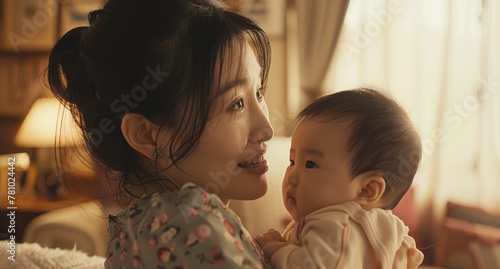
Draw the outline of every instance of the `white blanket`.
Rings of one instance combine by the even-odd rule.
[[[46,269],[60,269],[64,268],[79,269],[100,269],[104,268],[104,264],[105,258],[97,256],[90,257],[85,253],[75,249],[71,250],[61,249],[58,248],[54,249],[43,247],[36,243],[19,243],[15,244],[15,256],[13,256],[14,252],[10,251],[13,245],[10,245],[8,241],[0,241],[0,269],[7,268],[23,268]]]

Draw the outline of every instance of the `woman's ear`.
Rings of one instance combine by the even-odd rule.
[[[361,179],[361,187],[358,193],[357,197],[357,201],[362,207],[366,209],[370,209],[379,206],[378,204],[380,201],[385,191],[386,184],[384,179],[380,176],[376,175],[371,175]]]
[[[154,160],[154,153],[156,149],[156,135],[159,129],[158,125],[155,124],[150,121],[144,116],[139,114],[133,113],[128,113],[122,118],[121,129],[122,133],[124,137],[130,146],[148,158]]]

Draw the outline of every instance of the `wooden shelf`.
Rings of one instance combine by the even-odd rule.
[[[44,50],[24,51],[20,51],[16,52],[12,50],[13,51],[5,50],[1,50],[0,48],[0,57],[18,57],[22,56],[26,57],[39,56],[46,56],[50,55],[50,51]]]
[[[58,209],[88,201],[90,200],[90,198],[82,196],[67,198],[40,197],[36,197],[16,196],[16,202],[14,206],[17,207],[16,212],[38,212],[42,213],[53,210]],[[0,210],[7,210],[7,207],[11,206],[6,203],[6,201],[2,201],[0,204]]]

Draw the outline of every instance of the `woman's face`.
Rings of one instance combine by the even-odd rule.
[[[267,165],[264,155],[266,148],[265,142],[272,138],[273,130],[270,124],[267,106],[262,93],[262,88],[260,75],[261,69],[251,48],[248,44],[242,51],[243,57],[232,64],[225,64],[220,83],[215,83],[222,88],[222,93],[217,98],[218,113],[211,117],[204,130],[194,150],[166,172],[167,177],[173,179],[177,184],[182,185],[188,182],[192,182],[211,193],[215,193],[226,203],[231,199],[237,199],[246,200],[259,198],[267,192],[268,182],[266,177]]]

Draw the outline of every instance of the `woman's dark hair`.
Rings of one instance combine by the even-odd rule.
[[[349,127],[349,143],[348,147],[349,157],[353,178],[365,172],[380,172],[386,183],[386,188],[381,200],[385,209],[391,209],[395,207],[410,187],[420,162],[422,154],[421,140],[406,112],[399,104],[389,97],[375,90],[367,88],[358,89],[343,91],[328,95],[320,98],[301,111],[297,119],[305,119],[323,122],[340,121],[347,122]]]
[[[73,117],[82,131],[86,148],[94,163],[106,169],[108,178],[118,179],[117,193],[134,196],[134,188],[150,183],[167,190],[175,189],[174,184],[167,179],[160,179],[156,163],[151,163],[153,174],[142,167],[139,155],[126,141],[121,131],[121,120],[125,114],[131,112],[140,114],[159,125],[168,127],[172,132],[170,147],[163,152],[172,158],[174,165],[194,148],[214,107],[214,100],[219,93],[218,85],[213,84],[215,74],[222,75],[222,70],[227,70],[228,61],[222,63],[224,54],[242,58],[242,50],[249,42],[255,52],[261,71],[262,86],[266,85],[270,62],[270,45],[267,35],[254,21],[227,7],[221,1],[209,0],[110,0],[104,7],[89,14],[90,27],[79,27],[71,30],[60,39],[51,51],[47,73],[50,89],[59,100],[70,109]],[[221,64],[216,64],[218,58]]]

